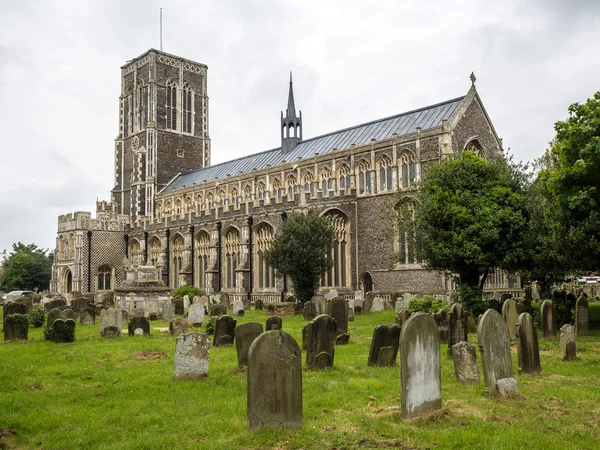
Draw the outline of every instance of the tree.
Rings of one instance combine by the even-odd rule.
[[[41,290],[48,289],[51,276],[51,269],[53,262],[53,254],[47,250],[38,248],[36,244],[32,244],[26,245],[20,242],[12,245],[13,250],[3,262],[2,266],[4,271],[0,278],[0,289],[7,291],[16,290],[30,290],[37,289]]]
[[[304,303],[310,300],[318,288],[322,274],[333,266],[331,251],[335,237],[335,232],[325,217],[319,216],[315,210],[309,210],[307,214],[295,214],[290,216],[277,232],[271,249],[265,252],[265,259],[268,264],[283,275],[288,275],[293,284],[293,290],[299,302]]]
[[[424,178],[413,204],[414,215],[402,207],[398,215],[400,230],[414,236],[417,255],[426,262],[427,268],[453,274],[457,283],[459,298],[471,312],[477,313],[482,311],[482,289],[488,274],[495,268],[513,271],[520,269],[527,257],[527,246],[528,215],[524,192],[527,179],[522,166],[513,163],[511,158],[497,157],[488,162],[468,151],[459,157],[446,160],[426,171]]]

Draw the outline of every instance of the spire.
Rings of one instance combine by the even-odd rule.
[[[288,101],[286,113],[286,117],[291,118],[296,118],[295,105],[293,91],[293,86],[292,73],[290,70],[289,92],[288,97]]]

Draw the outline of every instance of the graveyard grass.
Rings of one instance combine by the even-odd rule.
[[[597,448],[600,437],[600,331],[592,330],[590,336],[578,338],[578,359],[568,362],[559,361],[559,338],[549,341],[540,340],[542,376],[518,375],[516,345],[512,349],[515,374],[522,398],[503,400],[485,397],[483,380],[475,387],[456,384],[452,361],[447,355],[447,345],[442,344],[442,409],[419,419],[403,420],[400,414],[400,386],[399,367],[368,367],[366,363],[373,330],[377,324],[393,324],[394,310],[357,316],[349,325],[350,345],[336,347],[334,368],[320,373],[303,370],[303,427],[299,429],[273,429],[258,433],[246,432],[246,373],[238,370],[235,347],[210,349],[209,376],[200,380],[173,381],[175,337],[160,333],[155,327],[168,327],[161,321],[152,321],[151,337],[125,335],[118,339],[99,339],[99,324],[91,326],[77,325],[75,343],[59,344],[43,341],[42,329],[30,329],[28,342],[0,342],[0,448],[147,449],[161,448],[196,449],[271,449],[478,448],[512,449],[519,448]],[[302,316],[283,317],[283,329],[301,343]],[[267,317],[263,311],[247,311],[237,324],[253,321],[264,323]],[[470,333],[469,341],[476,345],[476,336]]]

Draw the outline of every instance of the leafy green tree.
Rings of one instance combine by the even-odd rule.
[[[304,303],[310,300],[318,288],[321,276],[327,270],[333,266],[331,251],[335,237],[335,232],[325,217],[320,217],[315,210],[309,210],[307,214],[292,214],[277,232],[271,249],[265,252],[265,259],[267,263],[281,274],[289,276],[293,284],[293,290],[299,303]]]
[[[48,249],[39,249],[36,244],[26,245],[20,242],[13,244],[13,249],[9,256],[4,260],[2,265],[4,272],[0,277],[0,289],[5,291],[18,290],[48,289],[51,276],[51,268],[53,261],[53,253],[49,253]]]
[[[521,165],[513,163],[511,158],[497,157],[488,162],[468,151],[459,157],[442,161],[439,165],[429,167],[413,202],[414,214],[406,208],[401,208],[398,215],[400,230],[414,235],[417,255],[426,262],[427,268],[455,275],[459,298],[471,312],[477,314],[483,310],[482,291],[487,276],[495,267],[514,272],[521,268],[527,259],[528,225],[529,218],[526,206],[525,188],[528,179]]]

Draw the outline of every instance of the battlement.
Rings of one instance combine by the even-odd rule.
[[[79,211],[58,216],[58,232],[72,231],[77,230],[87,230],[124,231],[129,219],[127,215],[119,214],[116,211],[116,205],[110,202],[104,201],[97,201],[96,219],[92,217],[92,213],[88,211]]]

